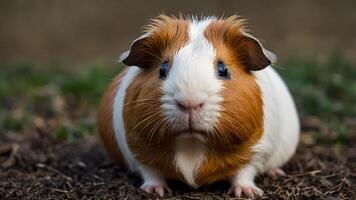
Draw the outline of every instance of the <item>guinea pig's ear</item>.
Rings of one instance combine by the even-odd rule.
[[[119,61],[123,63],[128,66],[137,66],[143,68],[147,68],[152,65],[153,57],[149,51],[148,44],[149,37],[147,35],[143,35],[134,41],[131,46],[129,51],[124,52],[120,57]]]
[[[239,36],[241,37],[238,41],[237,55],[238,55],[240,60],[243,64],[245,66],[250,70],[257,71],[263,69],[271,64],[275,59],[275,55],[271,52],[267,50],[264,49],[258,40],[252,37],[248,36]]]

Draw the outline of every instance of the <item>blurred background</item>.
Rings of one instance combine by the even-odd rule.
[[[293,56],[306,56],[324,60],[337,51],[341,53],[351,61],[356,62],[355,50],[356,44],[356,3],[352,0],[345,0],[341,2],[330,0],[317,0],[313,1],[303,0],[290,2],[281,0],[254,2],[235,0],[178,1],[153,1],[149,2],[133,0],[127,1],[108,0],[104,1],[93,0],[83,1],[65,1],[55,0],[51,1],[35,0],[30,1],[22,0],[0,1],[0,58],[2,62],[17,61],[21,60],[35,62],[62,60],[69,62],[77,62],[86,63],[99,60],[108,63],[113,63],[119,53],[125,51],[133,39],[140,35],[142,28],[150,19],[161,13],[177,15],[181,12],[185,14],[226,16],[237,14],[245,17],[249,20],[252,30],[258,38],[262,39],[265,46],[274,51],[283,60]]]
[[[13,0],[0,2],[0,101],[1,105],[0,122],[0,133],[19,132],[31,132],[31,127],[39,127],[59,138],[67,139],[80,138],[84,135],[95,134],[95,115],[97,105],[105,87],[122,66],[116,63],[117,56],[129,47],[132,41],[142,33],[142,26],[148,23],[149,19],[163,13],[170,15],[186,14],[226,16],[237,14],[248,19],[252,32],[263,42],[264,46],[277,54],[278,58],[277,69],[287,81],[297,102],[305,131],[313,132],[312,138],[320,140],[327,138],[342,143],[349,141],[346,136],[355,132],[356,50],[356,3],[352,0],[336,1],[332,0],[264,1],[216,0],[194,1],[120,1],[112,0],[100,1],[96,0],[74,1]]]

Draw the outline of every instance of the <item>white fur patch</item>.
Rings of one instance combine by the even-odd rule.
[[[201,164],[204,161],[206,149],[205,144],[201,139],[194,137],[196,136],[188,137],[186,135],[182,138],[179,138],[176,145],[176,149],[175,159],[177,168],[181,173],[188,184],[194,187],[198,187],[197,186],[195,182],[195,175]]]
[[[193,18],[190,23],[189,32],[190,39],[186,46],[182,47],[173,58],[172,67],[167,79],[164,83],[162,88],[164,95],[161,100],[163,110],[167,118],[176,126],[172,127],[177,131],[187,130],[189,127],[189,114],[180,110],[177,106],[175,101],[187,101],[196,104],[204,101],[204,105],[201,110],[190,114],[194,130],[211,131],[217,122],[220,112],[220,102],[223,100],[219,93],[222,89],[222,82],[216,78],[215,69],[215,64],[216,52],[211,43],[204,37],[204,31],[214,18],[207,18],[199,22]],[[194,179],[197,171],[205,157],[206,148],[205,147],[205,140],[199,134],[187,133],[178,139],[176,146],[175,160],[177,169],[181,172],[188,184],[194,187],[197,186]]]
[[[139,67],[131,66],[128,70],[126,74],[123,78],[117,92],[114,100],[113,109],[113,124],[116,138],[118,146],[129,166],[130,170],[135,171],[138,169],[138,162],[134,157],[128,146],[126,139],[126,135],[124,127],[123,118],[122,114],[123,114],[124,101],[126,93],[126,90],[140,71]]]
[[[189,102],[193,104],[197,104],[204,102],[203,108],[199,112],[195,112],[190,116],[195,130],[211,131],[218,120],[220,108],[219,104],[222,100],[222,98],[219,94],[222,88],[222,82],[216,78],[215,70],[215,64],[216,52],[213,46],[204,36],[204,31],[213,19],[209,18],[202,21],[192,20],[189,29],[190,40],[185,46],[181,48],[173,58],[172,67],[168,75],[167,80],[163,82],[162,90],[164,94],[161,99],[162,107],[166,117],[174,124],[177,131],[187,130],[189,125],[188,121],[189,117],[188,113],[180,110],[177,106],[175,100]]]
[[[258,144],[253,147],[255,154],[253,158],[253,162],[258,171],[264,171],[273,168],[281,167],[295,152],[299,138],[299,121],[296,109],[292,98],[284,82],[271,66],[268,67],[260,71],[253,72],[261,89],[264,107],[264,133]]]

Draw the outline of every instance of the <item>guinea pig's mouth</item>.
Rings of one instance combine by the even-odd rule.
[[[207,133],[205,131],[193,129],[187,129],[185,130],[181,130],[176,132],[177,138],[182,139],[186,139],[193,138],[198,139],[204,142],[205,142],[207,137]]]
[[[197,134],[206,135],[206,132],[201,130],[190,128],[188,129],[186,129],[175,132],[180,135],[181,134]]]

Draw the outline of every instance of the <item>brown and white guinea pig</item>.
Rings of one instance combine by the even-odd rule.
[[[263,191],[254,184],[254,177],[262,172],[274,175],[283,175],[284,173],[280,168],[295,152],[299,136],[299,121],[293,100],[284,82],[270,65],[274,60],[274,55],[262,47],[260,42],[246,31],[244,20],[236,16],[223,19],[212,17],[198,19],[193,17],[185,18],[178,18],[161,15],[146,27],[146,33],[134,41],[129,51],[121,55],[121,61],[127,66],[113,81],[108,88],[102,100],[98,115],[98,126],[103,141],[109,153],[115,161],[140,174],[143,179],[142,189],[163,196],[164,192],[169,190],[165,180],[170,179],[180,180],[195,188],[221,180],[229,180],[231,184],[230,192],[237,196],[243,194],[250,197],[263,195]]]

